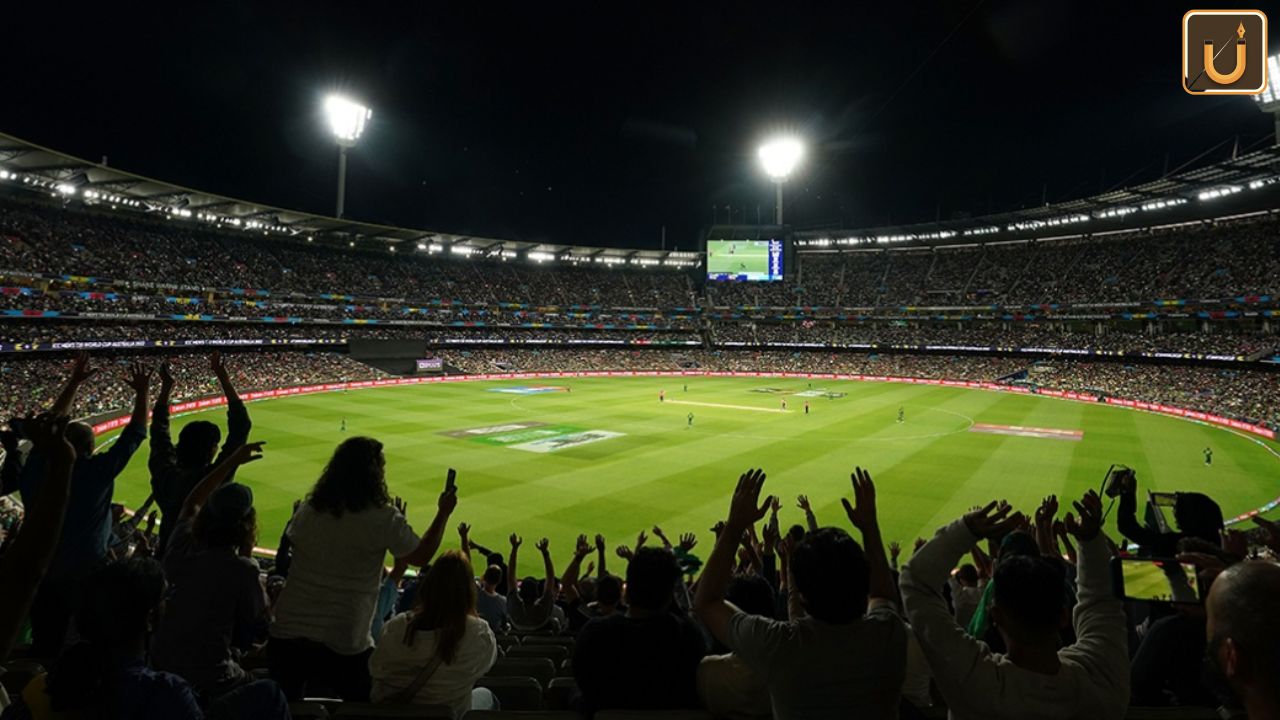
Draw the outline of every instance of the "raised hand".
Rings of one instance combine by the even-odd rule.
[[[667,539],[662,529],[658,525],[654,525],[651,531],[654,536],[660,539]]]
[[[247,443],[236,448],[228,459],[233,465],[237,467],[259,460],[263,457],[262,452],[265,441],[259,441],[255,442]]]
[[[157,373],[163,387],[172,387],[174,384],[174,380],[168,360],[164,360],[158,367]]]
[[[393,497],[393,505],[395,509],[399,511],[402,516],[407,516],[407,502],[400,496]]]
[[[923,537],[917,537],[913,543],[913,554],[918,553],[921,548],[924,547],[927,542]]]
[[[509,538],[510,546],[511,544],[512,549],[517,549],[522,545],[523,541],[521,537],[514,533],[512,533]]]
[[[136,361],[131,363],[129,369],[126,373],[126,384],[137,393],[145,393],[149,389],[150,379],[153,369],[146,366],[142,363]]]
[[[542,554],[546,555],[549,550],[549,542],[548,538],[543,537],[537,541],[535,546]]]
[[[1051,522],[1056,516],[1059,506],[1056,495],[1048,495],[1042,502],[1035,512],[1035,521],[1038,526],[1047,521]]]
[[[851,476],[855,502],[851,504],[847,498],[842,498],[842,504],[851,523],[864,534],[878,532],[878,524],[875,497],[875,489],[870,474],[858,466]]]
[[[1023,519],[1020,513],[1013,512],[1013,508],[1005,501],[992,501],[985,506],[971,511],[962,518],[972,534],[980,538],[993,539],[1002,537],[1013,530]]]
[[[1259,514],[1252,517],[1253,522],[1266,531],[1267,537],[1264,544],[1275,553],[1280,554],[1280,523],[1262,518]]]
[[[605,537],[601,534],[596,534],[595,539],[595,546],[598,552],[603,552],[605,547]]]
[[[471,526],[465,522],[458,525],[458,532],[462,547],[467,549],[469,546],[469,535],[471,530]]]
[[[636,543],[635,548],[637,551],[647,542],[647,538],[646,534],[643,530],[639,532]]]
[[[780,497],[774,496],[770,499],[772,500],[771,507],[771,513],[776,517],[780,510],[782,505]]]
[[[772,497],[766,498],[763,504],[760,503],[760,493],[767,476],[762,469],[753,469],[743,473],[740,477],[732,498],[730,511],[726,526],[738,532],[752,527],[764,517],[772,504]]]
[[[210,357],[210,366],[216,377],[220,379],[224,378],[228,376],[228,372],[220,352],[214,351]]]
[[[627,545],[619,545],[616,549],[617,556],[629,562],[633,557],[633,552]]]
[[[593,551],[585,534],[580,534],[577,539],[575,550],[575,555],[579,557],[584,557]]]
[[[901,546],[899,542],[895,540],[890,542],[888,546],[889,553],[891,560],[896,561],[899,557],[901,553]]]
[[[90,367],[90,358],[87,352],[82,351],[76,355],[71,371],[70,382],[77,385],[81,384],[94,376],[100,372],[102,368],[94,368]]]
[[[589,577],[594,573],[596,565],[594,561],[588,561],[585,573],[586,576]]]
[[[456,492],[445,490],[439,495],[437,504],[438,512],[449,514],[453,512],[456,508],[458,503],[458,496]]]
[[[680,536],[678,548],[685,552],[692,550],[697,544],[696,536],[692,533],[685,533]]]
[[[807,513],[811,511],[811,505],[807,495],[802,494],[797,496],[797,504],[798,508]]]
[[[780,535],[778,527],[775,523],[770,522],[765,524],[761,532],[762,537],[761,542],[764,554],[773,554],[776,550]]]
[[[717,538],[722,533],[725,527],[725,522],[722,520],[716,522],[711,529],[711,531]]]
[[[1081,542],[1086,542],[1092,540],[1099,534],[1102,523],[1102,502],[1095,491],[1091,490],[1082,497],[1081,501],[1074,502],[1073,506],[1078,514],[1079,518],[1069,512],[1065,519],[1066,530]]]

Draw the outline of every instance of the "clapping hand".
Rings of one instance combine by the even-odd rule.
[[[463,549],[467,549],[470,547],[469,536],[471,530],[471,526],[464,522],[459,524],[458,529],[458,533],[460,538],[460,542]]]

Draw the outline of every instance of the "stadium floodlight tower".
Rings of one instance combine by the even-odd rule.
[[[1267,75],[1268,87],[1261,93],[1254,96],[1263,111],[1272,114],[1275,120],[1276,133],[1275,142],[1280,144],[1280,55],[1270,56],[1267,62]]]
[[[766,173],[776,183],[776,213],[775,220],[777,225],[783,225],[783,185],[792,173],[804,154],[804,145],[795,137],[778,137],[767,142],[758,148],[758,156]]]
[[[364,130],[366,123],[371,117],[371,109],[346,97],[334,94],[327,97],[324,102],[324,112],[328,120],[330,127],[339,147],[339,163],[337,185],[336,217],[341,218],[344,213],[347,150],[354,147]]]

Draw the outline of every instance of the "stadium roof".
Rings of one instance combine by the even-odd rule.
[[[209,193],[160,181],[55,151],[0,132],[0,182],[19,183],[91,204],[130,208],[140,212],[207,223],[211,226],[344,244],[353,243],[366,248],[382,245],[391,248],[465,256],[521,258],[537,261],[563,260],[646,266],[662,265],[687,267],[697,265],[699,253],[671,251],[570,246],[461,235],[360,222],[285,209]]]
[[[799,247],[812,249],[844,246],[927,245],[1009,241],[1130,230],[1280,208],[1280,144],[1210,164],[1175,170],[1156,180],[1079,199],[978,217],[864,229],[798,231],[796,235]]]
[[[700,265],[700,252],[570,246],[463,235],[366,223],[285,209],[186,188],[78,158],[0,132],[0,183],[18,183],[92,205],[120,207],[156,216],[202,222],[215,227],[361,247],[436,253],[467,257],[603,263],[607,265],[690,267]],[[863,229],[798,230],[794,236],[801,251],[870,247],[906,247],[1011,241],[1129,230],[1280,208],[1280,144],[1218,162],[1174,171],[1157,180],[1080,199],[977,217]],[[761,232],[762,226],[711,228],[725,237]]]

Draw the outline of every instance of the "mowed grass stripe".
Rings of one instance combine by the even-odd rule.
[[[1019,501],[1026,512],[1050,491],[1067,500],[1098,484],[1111,461],[1137,466],[1144,489],[1209,491],[1231,516],[1279,496],[1280,462],[1255,443],[1219,429],[1127,410],[1044,398],[937,386],[770,378],[689,378],[686,393],[682,379],[644,377],[480,382],[373,389],[251,403],[255,439],[268,440],[267,458],[242,470],[241,479],[254,486],[263,545],[273,546],[295,500],[308,492],[338,442],[354,435],[373,435],[386,445],[389,491],[410,500],[410,522],[421,531],[431,518],[447,467],[458,468],[462,498],[455,520],[472,523],[478,541],[501,551],[508,533],[551,537],[557,562],[564,563],[576,534],[603,532],[611,543],[634,543],[636,532],[661,523],[669,534],[694,531],[709,552],[709,526],[723,517],[735,479],[746,467],[761,466],[770,474],[766,491],[784,499],[783,524],[802,522],[794,496],[809,493],[822,523],[846,525],[839,499],[850,494],[848,476],[854,464],[869,468],[878,481],[885,538],[907,542],[959,516],[970,506],[999,496]],[[530,421],[626,433],[621,437],[544,455],[444,436],[443,431]],[[698,407],[693,429],[685,429],[689,407],[657,402],[660,389],[670,398],[778,408],[782,396],[752,391],[766,386],[800,392],[811,388],[848,394],[840,399],[810,398],[811,415],[803,415],[804,397],[787,396],[792,413],[783,414]],[[1082,442],[967,433],[970,421],[1084,430]],[[118,482],[118,497],[134,507],[148,494],[145,447]],[[488,391],[492,388],[540,385],[570,386],[572,391],[520,396]],[[1215,448],[1215,467],[1204,469],[1200,451],[1207,444]],[[200,415],[225,427],[223,410]],[[898,406],[906,409],[906,423],[896,423]],[[175,434],[188,417],[175,420]],[[452,531],[445,546],[457,545]]]

